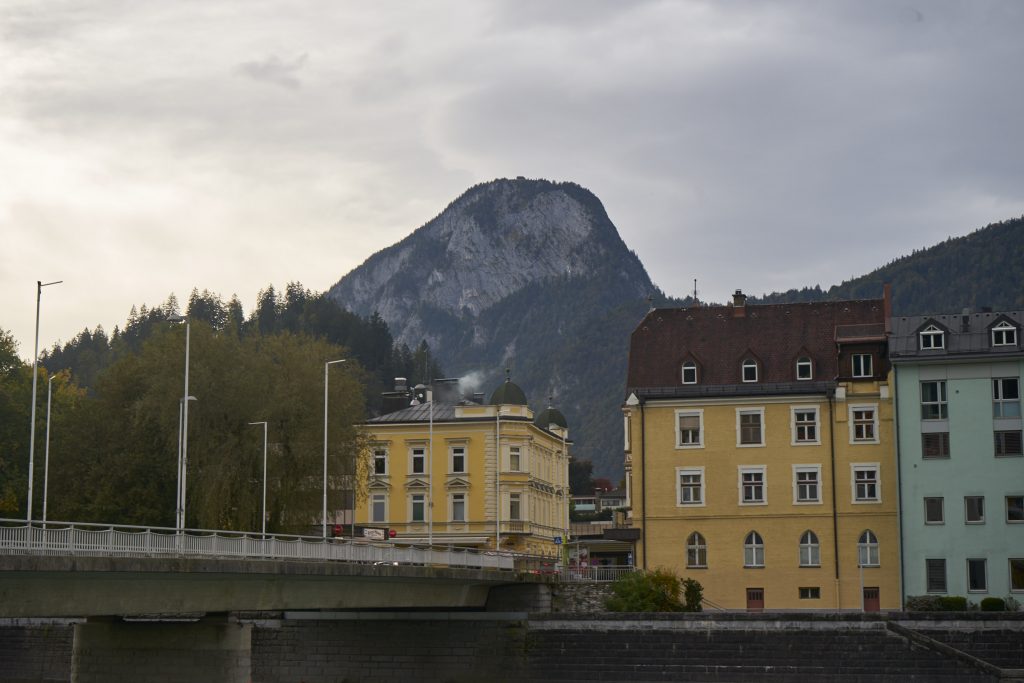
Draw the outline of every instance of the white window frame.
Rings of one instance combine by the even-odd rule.
[[[1017,346],[1017,328],[1005,320],[1000,322],[991,329],[991,343],[993,347],[1002,346]],[[999,337],[1003,338],[999,341],[996,341]]]
[[[921,418],[924,421],[948,420],[948,389],[946,380],[924,380],[920,382]],[[935,400],[926,400],[924,386],[932,384],[936,385],[936,396]],[[925,416],[926,407],[937,406],[938,417]]]
[[[449,495],[449,518],[452,523],[466,523],[468,516],[468,497],[466,493],[462,492],[455,492],[450,494]],[[457,519],[455,513],[455,505],[457,497],[461,497],[462,507],[462,519]]]
[[[754,408],[736,408],[736,445],[740,448],[753,448],[764,447],[766,444],[765,408],[761,407]],[[760,429],[760,435],[761,439],[760,443],[742,443],[742,438],[741,415],[754,414],[759,415]]]
[[[631,451],[631,415],[625,413],[623,416],[624,421],[623,425],[624,441],[624,451],[628,453]]]
[[[926,571],[925,582],[926,593],[933,594],[947,594],[949,586],[948,575],[948,563],[946,558],[925,558],[925,567]],[[941,589],[937,588],[933,589],[930,585],[929,580],[929,562],[942,562],[942,585]]]
[[[993,414],[994,418],[1021,418],[1020,386],[1020,377],[999,377],[992,380],[993,403]],[[1016,382],[1017,386],[1017,399],[1009,399],[1005,398],[1006,392],[1005,387],[1005,382]],[[1016,409],[1007,414],[1006,407],[1016,405]]]
[[[374,476],[386,476],[390,474],[389,461],[389,450],[387,446],[373,446],[373,472]],[[377,472],[377,465],[378,461],[382,461],[384,466],[383,468],[383,472]],[[382,457],[378,457],[379,454],[383,454]]]
[[[740,506],[766,506],[768,503],[768,497],[767,468],[765,465],[755,465],[751,466],[738,466],[738,502]],[[757,500],[745,501],[744,490],[745,485],[744,478],[745,474],[760,474],[760,484],[761,498]]]
[[[427,471],[427,452],[428,450],[426,445],[410,445],[408,452],[409,461],[408,462],[408,474],[413,475],[425,475]],[[421,471],[416,471],[415,463],[418,457],[416,451],[422,451],[421,457],[422,457],[423,466]]]
[[[681,383],[685,385],[690,385],[697,384],[699,379],[697,366],[695,362],[691,360],[687,360],[682,363],[681,368]],[[692,380],[687,379],[688,370],[692,372]]]
[[[799,381],[808,381],[813,379],[813,362],[811,358],[806,356],[800,356],[796,362],[796,379]],[[805,377],[801,376],[801,367],[805,367],[807,371],[807,376]]]
[[[873,369],[873,356],[869,353],[856,353],[851,355],[851,375],[855,378],[870,378],[874,376]],[[858,359],[860,359],[859,367],[858,369]]]
[[[791,407],[791,445],[796,446],[803,446],[820,445],[821,441],[820,414],[818,406],[814,405],[796,405]],[[814,416],[814,440],[798,440],[798,426],[806,426],[806,423],[797,424],[797,412],[813,412]]]
[[[965,524],[978,525],[986,523],[985,496],[981,495],[968,495],[964,497],[964,516]],[[980,500],[980,518],[972,520],[969,515],[969,505],[968,501],[975,499]]]
[[[863,567],[880,567],[880,546],[877,535],[870,529],[865,529],[858,537],[858,566]]]
[[[508,446],[507,454],[508,458],[508,472],[523,472],[527,471],[524,467],[524,448],[520,445],[514,444]],[[517,457],[517,462],[515,467],[513,467],[513,453],[516,453]]]
[[[933,324],[931,324],[919,333],[919,348],[922,350],[940,350],[945,348],[945,331]]]
[[[763,537],[755,530],[751,530],[744,538],[744,568],[764,568],[766,551]],[[748,558],[748,549],[751,555]]]
[[[703,467],[679,467],[675,468],[676,475],[675,477],[676,487],[677,507],[702,507],[706,506],[706,489],[705,468]],[[681,479],[683,475],[699,475],[700,479],[699,488],[700,502],[688,502],[683,500],[682,487]]]
[[[882,486],[880,468],[880,464],[876,462],[874,463],[851,463],[851,498],[853,504],[879,504],[882,500]],[[857,472],[867,472],[872,470],[875,474],[874,485],[875,497],[871,498],[859,498],[857,494],[857,489],[858,485],[857,476]],[[863,482],[866,484],[871,482]]]
[[[821,567],[820,548],[820,540],[815,532],[807,528],[801,535],[799,541],[799,567]],[[803,539],[807,538],[809,533],[812,540],[805,543]],[[809,562],[804,563],[805,557],[805,549],[807,550],[807,554],[806,558]]]
[[[759,365],[756,360],[748,358],[741,363],[741,381],[744,383],[754,383],[758,382],[759,376]],[[753,378],[748,380],[747,373],[747,368],[753,368]]]
[[[509,521],[524,521],[523,512],[524,512],[523,497],[520,492],[509,492],[507,500],[508,504],[507,517]],[[513,518],[512,511],[512,507],[513,499],[517,504],[517,515]]]
[[[427,493],[410,493],[408,499],[409,505],[408,518],[410,523],[419,524],[423,524],[427,523],[428,514],[427,501]],[[423,515],[423,520],[415,520],[415,512],[417,501],[417,497],[422,497]]]
[[[466,444],[462,443],[457,443],[449,445],[449,469],[448,467],[449,474],[466,474],[468,471],[468,448]],[[460,471],[455,469],[455,459],[457,450],[461,450],[461,455],[463,463],[463,467]]]
[[[676,449],[695,449],[704,448],[704,438],[705,434],[704,427],[704,413],[703,409],[680,409],[675,411],[675,439]],[[699,419],[698,443],[682,443],[682,431],[680,425],[680,419],[683,417],[692,417],[696,415]]]
[[[1004,518],[1007,524],[1024,524],[1024,518],[1015,520],[1010,520],[1010,498],[1016,499],[1018,498],[1022,499],[1021,504],[1021,509],[1024,510],[1024,496],[1017,494],[1011,494],[1004,497]]]
[[[822,504],[822,491],[821,468],[820,464],[795,464],[792,466],[793,478],[793,505],[818,505]],[[816,483],[815,485],[817,497],[814,499],[800,499],[800,488],[799,473],[814,472]]]
[[[965,559],[965,575],[966,591],[969,593],[987,593],[989,584],[986,558],[972,558],[970,557]],[[980,588],[971,588],[971,562],[982,562],[984,585]]]
[[[848,406],[849,442],[851,445],[864,444],[875,444],[879,443],[879,423],[878,404],[858,404]],[[872,413],[871,425],[872,429],[872,438],[868,439],[860,439],[856,438],[856,427],[865,423],[861,420],[855,420],[855,413],[858,411],[865,411],[870,409]]]
[[[1008,574],[1008,588],[1011,593],[1020,593],[1024,592],[1024,581],[1019,586],[1015,587],[1013,583],[1013,566],[1015,562],[1020,563],[1024,566],[1024,557],[1010,557],[1007,564]]]
[[[945,524],[944,496],[926,496],[923,498],[924,510],[924,524],[930,526],[941,525]],[[929,501],[935,501],[939,501],[939,520],[929,519]]]
[[[370,494],[369,518],[370,523],[387,523],[388,519],[389,496],[385,493],[374,493]],[[375,514],[375,505],[378,500],[382,501],[383,505],[383,514],[379,520]]]
[[[694,531],[686,538],[686,556],[685,561],[687,569],[696,568],[708,568],[708,550],[706,538],[700,532]],[[694,562],[691,564],[691,550],[694,554]],[[699,562],[703,554],[703,563]]]

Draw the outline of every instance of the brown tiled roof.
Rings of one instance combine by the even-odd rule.
[[[742,385],[741,366],[746,358],[757,360],[759,368],[758,384],[790,383],[795,381],[796,357],[807,355],[813,360],[814,380],[833,380],[838,376],[836,340],[863,341],[884,339],[884,299],[869,300],[734,306],[709,306],[651,310],[632,334],[627,385],[631,388],[681,386],[681,364],[692,359],[698,366],[699,385]]]

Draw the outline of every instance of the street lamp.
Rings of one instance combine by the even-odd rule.
[[[181,402],[180,413],[181,417],[179,436],[178,477],[176,500],[176,529],[179,533],[184,529],[186,504],[187,472],[188,409],[189,401],[197,399],[189,394],[189,367],[190,345],[190,321],[185,316],[174,315],[167,318],[168,322],[185,322],[186,328],[185,362],[184,379],[184,393]]]
[[[328,444],[328,392],[329,366],[333,364],[344,363],[347,359],[332,360],[325,363],[324,388],[324,438],[323,461],[323,503],[322,518],[323,528],[322,533],[325,541],[327,537],[327,466]]]
[[[249,425],[263,425],[263,479],[262,502],[262,522],[261,533],[264,538],[266,534],[266,499],[267,477],[267,421],[260,422],[250,422]]]
[[[53,375],[48,380],[47,416],[46,421],[46,436],[44,466],[44,488],[42,518],[44,528],[46,527],[47,517],[48,483],[49,448],[50,438],[50,425],[52,394],[52,382],[58,375]]]
[[[33,377],[31,411],[30,446],[30,453],[28,475],[27,524],[31,526],[32,514],[33,490],[34,455],[35,425],[35,420],[37,389],[38,363],[39,329],[41,291],[43,287],[62,283],[62,281],[55,281],[47,283],[37,282],[37,303],[35,337],[35,350],[33,358]]]

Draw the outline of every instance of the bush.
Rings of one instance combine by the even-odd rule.
[[[669,570],[660,568],[652,571],[640,571],[632,572],[621,577],[612,584],[612,596],[606,600],[605,606],[610,612],[674,612],[684,611],[684,607],[680,600],[681,583],[678,577]]]
[[[1002,598],[988,597],[981,600],[980,607],[981,611],[994,612],[1001,612],[1006,610],[1005,602]]]
[[[1021,602],[1012,596],[1008,596],[1004,598],[1005,610],[1011,612],[1016,612],[1020,610],[1021,606]]]
[[[967,598],[960,596],[950,596],[924,595],[922,596],[910,596],[906,599],[905,608],[908,611],[932,612],[945,611],[968,611]]]
[[[940,596],[940,611],[968,611],[968,602],[966,597],[958,596]]]
[[[682,582],[685,606],[684,604],[684,611],[691,612],[702,612],[703,588],[699,582],[691,578],[687,578]]]

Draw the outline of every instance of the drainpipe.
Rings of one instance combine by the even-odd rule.
[[[646,483],[645,460],[646,443],[645,422],[644,400],[640,399],[639,405],[641,414],[641,459],[640,463],[641,477],[641,498],[642,516],[641,514],[643,555],[641,566],[643,570],[647,571],[647,544],[646,540],[647,522],[646,515],[647,511],[646,502]]]
[[[835,393],[831,390],[828,394],[829,411],[831,475],[833,536],[834,554],[834,572],[836,588],[836,609],[840,609],[841,601],[841,593],[838,534],[838,523],[836,477],[836,458],[834,433],[835,429],[834,409],[833,402]]]
[[[501,510],[500,487],[501,451],[500,444],[500,418],[501,404],[496,407],[496,471],[495,480],[496,502],[496,530],[495,551],[500,551],[500,522]]]

